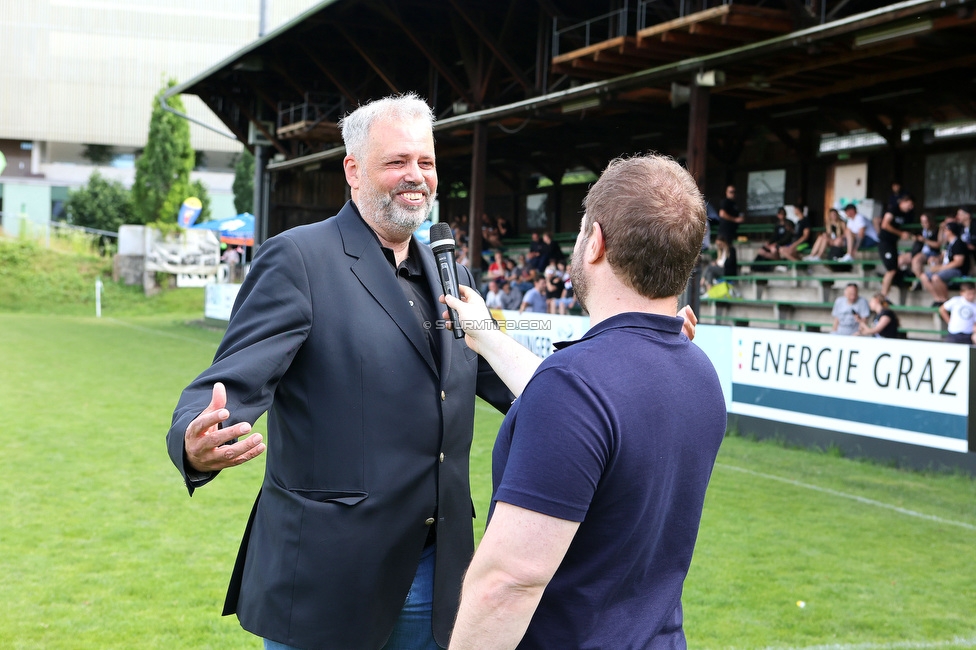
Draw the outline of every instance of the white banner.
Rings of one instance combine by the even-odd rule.
[[[241,286],[240,284],[216,284],[212,283],[206,285],[205,292],[205,317],[220,320],[229,321],[233,306]]]
[[[731,413],[957,451],[967,451],[967,422],[969,407],[969,346],[895,339],[868,338],[754,328],[732,328],[732,380]]]

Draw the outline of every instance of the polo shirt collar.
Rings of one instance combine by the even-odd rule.
[[[614,315],[598,323],[592,327],[579,340],[557,342],[552,345],[558,350],[563,349],[572,345],[592,338],[604,332],[616,329],[642,329],[659,331],[667,335],[677,335],[682,332],[684,320],[680,318],[639,312],[626,312]]]

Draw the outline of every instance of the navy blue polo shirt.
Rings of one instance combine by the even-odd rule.
[[[716,373],[708,357],[681,332],[682,319],[641,313],[623,313],[597,323],[577,342],[563,343],[541,365],[504,419],[493,452],[494,503],[500,501],[562,519],[582,522],[566,556],[548,586],[519,648],[672,648],[685,646],[680,596],[695,544],[706,487],[726,425],[725,403]]]

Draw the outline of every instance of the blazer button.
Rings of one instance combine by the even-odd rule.
[[[427,518],[425,521],[425,525],[427,526],[431,526],[435,523],[435,519],[431,517],[432,518]]]
[[[444,401],[446,400],[446,393],[443,391],[441,391],[441,400]]]
[[[439,456],[439,460],[442,464],[444,462],[445,456],[443,452],[441,452]]]

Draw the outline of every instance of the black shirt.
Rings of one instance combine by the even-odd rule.
[[[437,339],[434,333],[438,328],[438,323],[440,315],[432,295],[416,250],[416,241],[411,238],[407,257],[397,266],[394,251],[388,248],[380,247],[396,274],[398,282],[408,303],[425,333],[433,358],[439,363],[439,347]]]
[[[903,212],[897,208],[889,211],[893,216],[891,225],[900,230],[904,230],[906,224],[914,222],[914,209],[907,212]],[[879,240],[891,244],[897,244],[900,238],[899,236],[892,233],[884,228],[884,224],[882,221],[882,227],[879,233]]]
[[[724,235],[728,243],[733,244],[736,238],[737,233],[738,223],[721,217],[719,225],[719,234]],[[740,213],[734,201],[727,197],[722,200],[720,205],[720,209],[733,218],[738,217]]]

